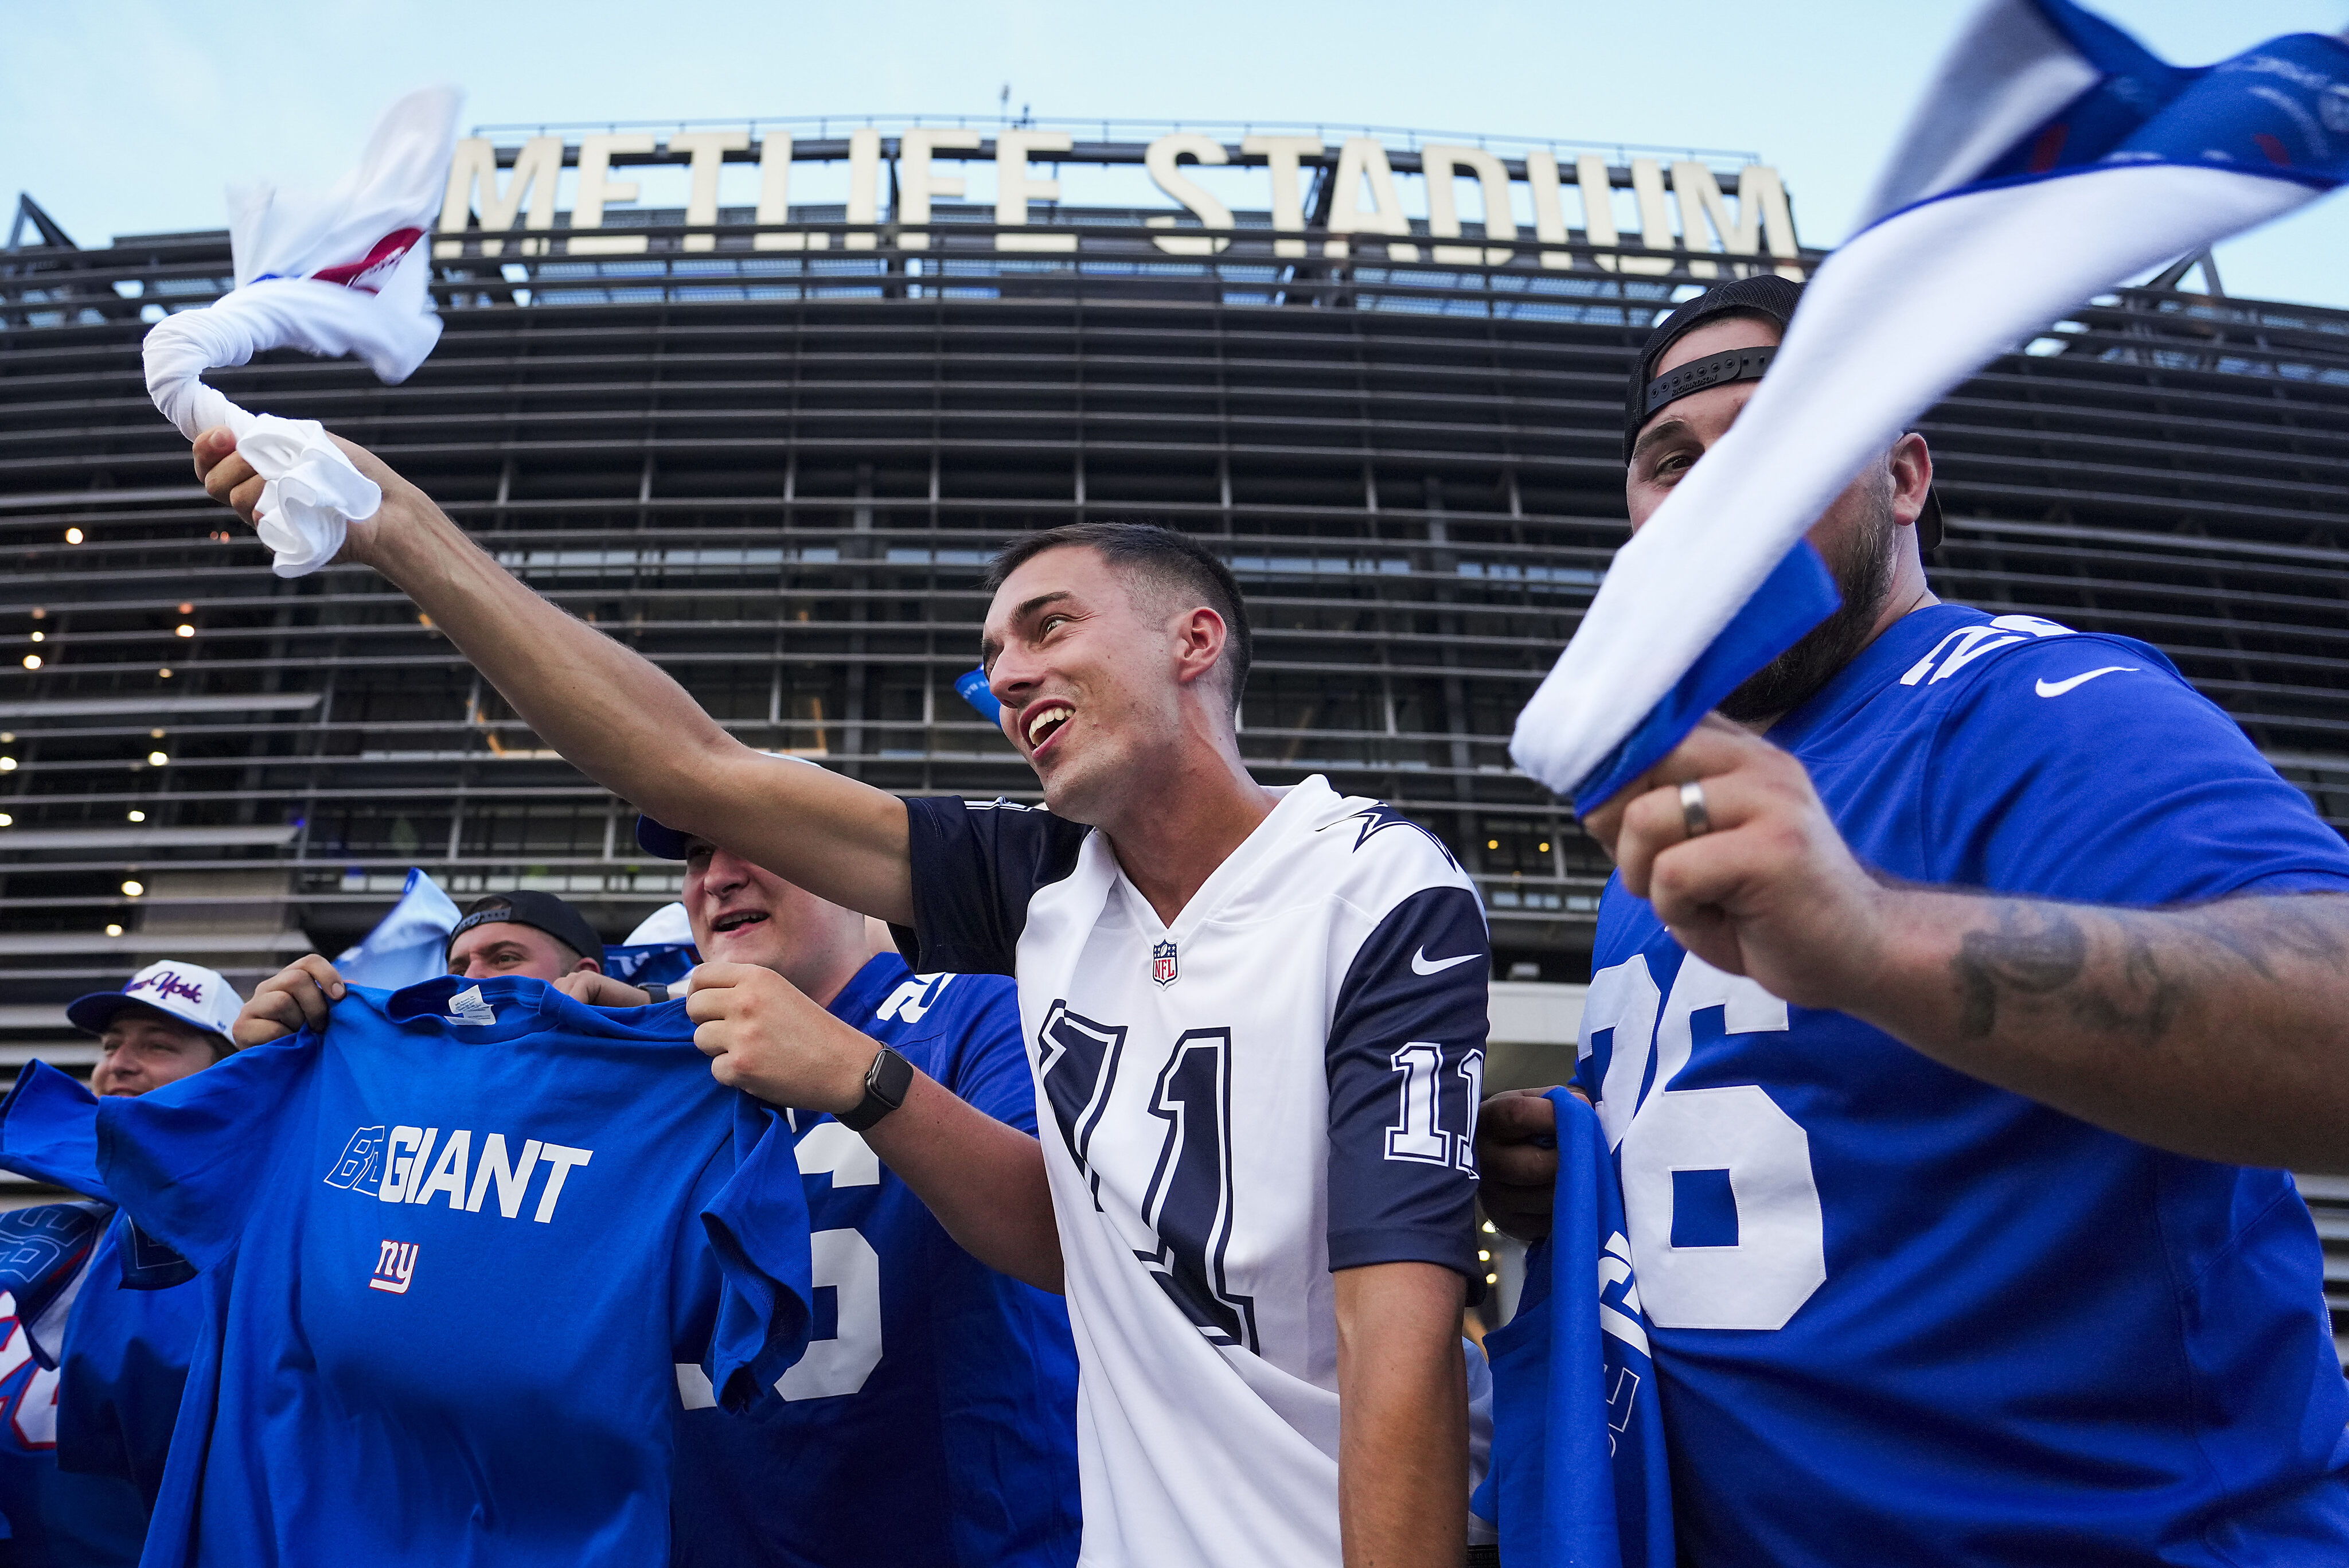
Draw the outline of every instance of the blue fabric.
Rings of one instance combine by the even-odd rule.
[[[1680,1548],[1689,1563],[1974,1565],[2293,1564],[2349,1562],[2349,1403],[2323,1309],[2319,1240],[2288,1175],[2166,1155],[1938,1064],[1854,1017],[1787,1005],[1691,959],[1618,879],[1603,896],[1578,1082],[1594,1093],[1617,1150],[1670,1441]],[[1943,605],[1905,617],[1769,735],[1804,762],[1842,834],[1863,861],[1899,879],[2129,906],[2194,902],[2242,892],[2349,891],[2349,847],[2157,650],[2135,640]],[[1740,1245],[1673,1248],[1671,1168],[1729,1168]]]
[[[677,1488],[680,1564],[778,1564],[794,1568],[873,1563],[1063,1568],[1076,1560],[1080,1530],[1074,1425],[1076,1364],[1062,1302],[987,1268],[960,1249],[904,1183],[829,1115],[760,1113],[776,1119],[772,1144],[798,1149],[817,1258],[815,1335],[805,1362],[744,1419],[709,1409],[688,1411],[680,1430]],[[832,1014],[894,1049],[969,1105],[1033,1136],[1036,1103],[1011,981],[992,975],[916,975],[894,954],[872,959],[829,1005]],[[878,1303],[864,1295],[857,1270],[875,1264]]]
[[[114,1200],[97,1168],[96,1117],[98,1097],[78,1079],[37,1059],[26,1066],[0,1107],[0,1168],[109,1203]]]
[[[1797,542],[1725,628],[1668,693],[1572,792],[1577,814],[1588,814],[1674,749],[1710,711],[1834,612],[1841,601],[1833,578],[1816,548],[1806,539]]]
[[[2027,133],[1955,194],[2076,173],[2101,165],[2149,162],[2219,168],[2329,188],[2349,180],[2349,141],[2333,125],[2343,114],[2340,83],[2349,78],[2349,41],[2315,35],[2282,36],[2212,67],[2171,67],[2101,18],[2063,0],[2035,0],[2042,11],[2102,78],[2063,109]]]
[[[137,1488],[144,1508],[151,1511],[160,1493],[169,1449],[188,1373],[205,1320],[203,1292],[174,1272],[170,1287],[142,1288],[131,1262],[133,1227],[118,1214],[98,1243],[90,1273],[67,1318],[61,1354],[57,1438],[58,1464],[64,1470],[125,1480]]]
[[[746,1147],[741,1097],[713,1084],[677,1003],[610,1012],[586,1008],[535,980],[440,978],[392,994],[353,986],[319,1032],[254,1049],[144,1096],[100,1106],[98,1168],[130,1215],[199,1267],[204,1313],[150,1536],[148,1566],[312,1560],[571,1564],[665,1563],[670,1547],[669,1480],[682,1365],[697,1363],[720,1390],[779,1374],[808,1334],[804,1207],[799,1184],[761,1170],[764,1143]],[[740,1251],[796,1239],[795,1256]],[[738,1243],[713,1249],[706,1225]]]
[[[650,943],[629,946],[608,946],[605,950],[604,972],[615,979],[640,988],[654,983],[675,984],[701,961],[697,949],[689,943]]]
[[[1628,1250],[1621,1199],[1602,1133],[1590,1107],[1568,1090],[1552,1090],[1548,1096],[1557,1107],[1558,1164],[1551,1238],[1527,1252],[1525,1286],[1514,1318],[1485,1337],[1495,1386],[1492,1467],[1472,1509],[1499,1526],[1502,1560],[1517,1568],[1674,1568],[1671,1482],[1656,1380]]]

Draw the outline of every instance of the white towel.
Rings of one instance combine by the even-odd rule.
[[[2063,0],[1990,0],[1946,60],[1878,186],[1864,229],[1817,270],[1770,369],[1733,425],[1619,555],[1577,634],[1520,716],[1510,750],[1519,766],[1588,813],[1668,753],[1723,696],[1834,607],[1795,587],[1819,575],[1802,536],[1857,473],[1966,377],[2095,294],[2288,211],[2349,180],[2349,44],[2309,34],[2279,38],[2210,68],[2172,68],[2097,16]]]
[[[206,308],[171,315],[150,330],[143,346],[148,389],[156,406],[190,440],[210,426],[226,425],[238,439],[240,452],[265,482],[256,531],[274,554],[276,575],[291,578],[316,570],[341,550],[349,522],[372,516],[382,502],[378,486],[360,474],[316,421],[252,415],[200,379],[212,368],[242,365],[264,349],[292,346],[321,356],[362,355],[383,381],[398,384],[414,371],[437,342],[441,326],[429,303],[429,234],[442,203],[461,94],[435,87],[403,97],[378,119],[357,170],[325,193],[292,193],[263,183],[229,192],[235,289]]]

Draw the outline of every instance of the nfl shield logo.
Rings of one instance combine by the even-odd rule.
[[[1153,979],[1162,987],[1171,985],[1178,978],[1176,945],[1170,940],[1155,943],[1153,949]]]

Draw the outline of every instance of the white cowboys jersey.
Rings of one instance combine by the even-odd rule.
[[[1039,809],[938,798],[908,801],[921,968],[1016,972],[1081,1366],[1078,1419],[1086,1563],[1136,1567],[1340,1563],[1334,1269],[1414,1260],[1469,1272],[1473,1265],[1474,1130],[1487,1023],[1488,936],[1475,888],[1438,839],[1387,805],[1338,794],[1319,775],[1291,790],[1167,928],[1121,871],[1103,836]]]

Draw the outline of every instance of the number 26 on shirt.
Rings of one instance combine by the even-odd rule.
[[[1726,974],[1692,955],[1684,959],[1668,996],[1661,993],[1641,955],[1596,974],[1585,1002],[1581,1055],[1589,1056],[1600,1034],[1613,1034],[1597,1109],[1610,1147],[1619,1149],[1622,1193],[1643,1303],[1651,1322],[1660,1328],[1764,1330],[1781,1329],[1826,1279],[1823,1219],[1806,1134],[1758,1084],[1676,1090],[1672,1085],[1691,1058],[1695,1014],[1721,1007],[1725,1035],[1783,1032],[1789,1027],[1787,1004],[1746,978]]]

